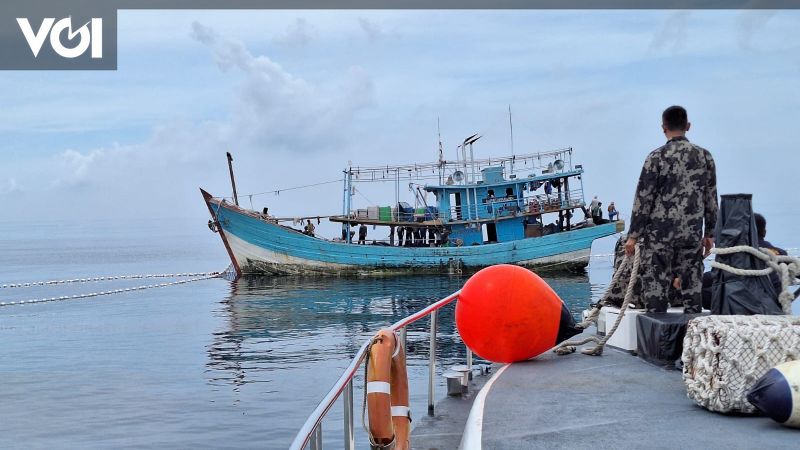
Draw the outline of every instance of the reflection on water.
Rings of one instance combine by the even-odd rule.
[[[231,284],[231,291],[214,313],[223,317],[224,326],[216,332],[207,348],[207,382],[221,389],[232,389],[236,392],[262,382],[259,392],[273,408],[281,404],[275,411],[285,428],[280,434],[274,433],[270,441],[281,443],[274,448],[285,447],[308,415],[343,371],[357,350],[375,331],[415,312],[461,288],[467,277],[409,276],[377,279],[327,279],[248,277]],[[412,407],[418,413],[425,410],[427,387],[427,363],[429,352],[428,318],[409,326],[407,337]],[[604,289],[602,284],[592,285],[587,274],[568,276],[553,276],[544,278],[566,303],[575,317]],[[454,309],[451,305],[440,311],[437,333],[437,372],[464,361],[465,350],[455,327]],[[332,410],[331,426],[326,426],[326,440],[336,448],[340,441],[340,407]],[[360,390],[363,376],[360,372],[356,379],[356,404],[360,404]],[[443,383],[439,382],[439,398],[445,393]],[[307,390],[302,386],[313,386]]]
[[[230,382],[235,384],[264,381],[270,371],[311,365],[319,361],[349,359],[374,331],[416,311],[460,288],[463,280],[458,278],[438,277],[376,279],[323,279],[248,277],[232,283],[231,294],[221,303],[222,309],[217,312],[225,317],[228,328],[215,333],[213,342],[208,348],[211,383]],[[454,334],[452,308],[447,308],[440,323],[440,333],[443,352],[448,353],[448,342]],[[427,340],[417,338],[428,325],[418,324],[410,328],[408,337],[410,353],[428,350]]]
[[[234,384],[263,381],[260,374],[328,359],[335,360],[354,355],[366,339],[377,330],[417,311],[459,289],[465,280],[461,278],[431,276],[382,279],[326,279],[247,277],[232,283],[231,294],[222,302],[223,308],[218,312],[226,318],[228,328],[215,333],[213,342],[208,349],[211,382],[230,382]],[[576,318],[594,296],[587,275],[548,277],[547,281],[567,304]],[[438,323],[439,350],[445,360],[461,357],[463,350],[455,326],[452,306],[442,309]],[[429,344],[427,333],[429,321],[423,320],[409,327],[408,338],[409,354],[427,357]]]

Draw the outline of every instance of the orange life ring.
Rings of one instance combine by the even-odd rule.
[[[372,449],[385,449],[410,450],[409,436],[411,417],[409,406],[409,396],[405,352],[402,344],[393,331],[385,329],[376,334],[370,347],[367,365],[366,391],[368,411],[370,443]]]

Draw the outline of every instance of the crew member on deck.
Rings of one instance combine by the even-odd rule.
[[[367,231],[367,226],[363,223],[359,225],[358,236],[358,244],[365,245],[366,243]]]
[[[619,214],[619,213],[616,208],[615,204],[612,200],[608,207],[608,211],[609,221],[615,221],[615,218],[618,218]]]
[[[305,227],[305,233],[309,236],[314,237],[315,235],[315,225],[309,220],[311,219],[307,219],[307,223]]]
[[[718,209],[715,163],[709,151],[689,142],[685,135],[690,127],[686,110],[679,106],[671,106],[662,113],[662,129],[668,141],[665,145],[651,152],[645,160],[636,191],[627,241],[625,245],[625,253],[633,256],[637,242],[641,245],[641,297],[648,312],[665,312],[668,304],[668,294],[675,274],[681,278],[681,291],[685,313],[701,313],[701,299],[703,258],[709,254],[714,242],[713,235]]]

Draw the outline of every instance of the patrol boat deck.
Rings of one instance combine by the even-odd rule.
[[[468,400],[452,398],[444,399],[437,404],[436,417],[423,417],[412,432],[412,445],[415,450],[456,449],[461,444],[463,449],[520,449],[591,448],[606,449],[629,448],[732,448],[736,449],[755,448],[785,449],[797,448],[797,432],[764,417],[719,414],[704,410],[688,399],[679,371],[660,368],[622,351],[607,346],[601,357],[574,354],[562,357],[549,352],[531,361],[511,364],[500,373],[500,365],[482,394],[475,394]],[[476,377],[470,389],[475,393],[485,381],[486,377]]]

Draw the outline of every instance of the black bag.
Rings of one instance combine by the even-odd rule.
[[[711,313],[715,315],[751,315],[755,314],[782,315],[783,311],[777,299],[777,294],[768,276],[741,276],[715,269],[712,273],[713,279],[711,298]],[[758,247],[758,237],[751,205],[752,194],[730,194],[721,196],[719,215],[715,232],[716,246],[722,248],[744,245]],[[728,255],[716,255],[716,261],[736,268],[756,270],[764,269],[766,265],[763,261],[747,253],[739,252]]]

